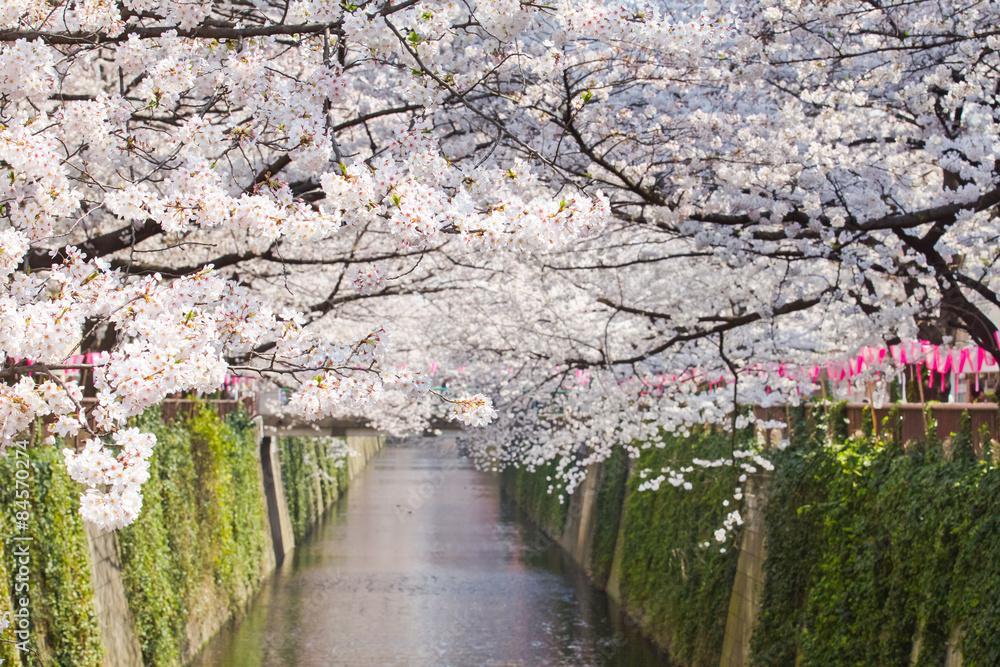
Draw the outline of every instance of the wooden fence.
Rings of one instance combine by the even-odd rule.
[[[971,419],[973,442],[978,455],[982,452],[982,437],[984,429],[987,438],[997,440],[1000,435],[1000,413],[996,404],[990,403],[928,403],[930,413],[936,423],[936,435],[938,440],[944,441],[949,439],[960,431],[960,421],[963,413],[968,412]],[[903,442],[922,440],[925,436],[926,428],[925,423],[924,404],[916,403],[902,403],[895,406],[898,410],[900,418],[899,428]],[[863,413],[866,404],[851,404],[847,405],[847,413],[849,433],[855,433],[862,430],[865,417]],[[888,417],[893,406],[886,406],[875,410],[875,415],[880,431],[883,427],[883,420]],[[893,424],[888,428],[896,428]]]
[[[257,404],[255,395],[248,395],[238,399],[186,399],[170,398],[166,399],[160,404],[164,422],[169,423],[179,418],[192,416],[202,405],[214,411],[221,419],[225,419],[226,415],[243,409],[250,416],[256,415]],[[85,441],[92,436],[85,430],[81,430],[75,438],[70,438],[67,442],[78,451],[82,450]],[[97,398],[85,398],[80,402],[89,415],[97,403]],[[55,419],[50,417],[42,421],[47,424]]]
[[[256,395],[250,395],[237,399],[193,399],[167,398],[161,404],[163,418],[165,422],[175,421],[179,417],[191,417],[200,406],[204,406],[216,412],[219,417],[223,419],[230,413],[238,411],[241,407],[251,416],[256,415]],[[84,398],[80,403],[86,408],[88,413],[97,405],[97,398]]]
[[[185,399],[165,399],[161,405],[164,422],[171,422],[180,417],[190,417],[199,407],[203,405],[216,412],[221,419],[225,419],[228,414],[239,411],[241,407],[249,415],[253,417],[256,413],[256,398],[253,394],[239,399],[215,399],[207,400]]]
[[[959,431],[962,414],[968,412],[971,419],[973,442],[977,455],[982,454],[983,435],[992,440],[1000,440],[1000,412],[996,403],[929,403],[930,413],[936,423],[936,435],[941,442],[946,441]],[[893,409],[898,410],[900,421],[899,428],[903,442],[923,440],[926,432],[924,408],[926,404],[916,403],[900,403],[895,405],[889,404],[874,411],[880,434],[884,426],[884,421]],[[868,404],[862,403],[847,403],[848,434],[855,434],[862,431],[866,421],[871,419],[870,415],[866,416],[864,411]],[[787,422],[791,418],[789,409],[783,406],[758,408],[754,411],[758,419]],[[889,425],[892,430],[896,425]]]

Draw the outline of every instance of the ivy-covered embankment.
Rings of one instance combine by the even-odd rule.
[[[12,450],[0,458],[0,551],[0,613],[16,610],[17,584],[27,582],[30,588],[30,647],[38,653],[18,653],[10,641],[0,642],[0,657],[5,665],[80,667],[110,665],[172,666],[185,664],[228,619],[241,612],[275,565],[266,495],[263,487],[256,424],[240,411],[222,419],[205,404],[186,417],[165,423],[157,408],[137,419],[141,428],[156,435],[158,444],[151,459],[150,480],[143,485],[144,503],[139,519],[106,542],[114,553],[110,567],[120,573],[118,607],[109,610],[107,595],[101,598],[109,564],[96,563],[95,540],[108,540],[94,531],[89,535],[78,513],[80,488],[66,473],[61,446],[43,446],[36,436],[19,456]],[[303,536],[322,514],[348,487],[348,465],[337,465],[347,446],[319,438],[282,438],[279,444],[282,481],[296,537]],[[18,577],[15,549],[25,542],[18,537],[31,537],[29,572]],[[27,526],[18,526],[18,501],[26,500]],[[100,624],[101,607],[113,620],[111,628]],[[118,655],[132,641],[135,656]],[[15,639],[13,626],[2,638]]]
[[[317,522],[325,512],[347,489],[349,482],[349,468],[343,454],[338,450],[331,451],[337,444],[330,438],[281,437],[279,451],[284,489],[295,540],[301,540]]]
[[[828,445],[824,420],[839,428],[844,422],[843,407],[834,407],[827,416],[819,410],[798,415],[790,448],[771,454],[776,466],[765,519],[768,544],[762,607],[752,646],[757,665],[934,665],[955,664],[960,652],[963,666],[1000,664],[1000,469],[989,443],[979,457],[974,455],[968,417],[963,418],[962,431],[943,444],[932,437],[905,447],[898,439],[894,414],[884,421],[878,443],[870,431],[861,437],[846,438],[842,430]],[[936,432],[929,416],[928,433]]]
[[[620,453],[595,470],[596,489],[579,489],[564,507],[569,519],[551,522],[558,496],[547,494],[546,473],[509,472],[504,485],[559,543],[572,543],[559,530],[588,530],[590,545],[584,565],[598,586],[607,586],[627,611],[681,665],[750,664],[781,667],[843,665],[949,665],[1000,665],[1000,455],[990,449],[974,453],[968,418],[948,441],[900,442],[898,417],[890,413],[874,438],[870,419],[865,432],[848,438],[843,404],[794,409],[789,446],[767,452],[776,470],[751,480],[765,504],[761,523],[766,547],[752,637],[742,656],[724,656],[727,627],[737,609],[734,591],[742,534],[720,546],[713,536],[734,504],[735,471],[726,466],[688,473],[691,491],[664,484],[657,490],[638,491],[639,471],[689,466],[693,458],[729,457],[731,435],[696,427],[688,438],[666,436],[631,463],[631,474],[621,472],[628,459]],[[738,433],[738,448],[751,444],[752,433]],[[583,496],[590,496],[592,507],[581,507]],[[928,434],[937,432],[929,412]]]
[[[270,543],[266,505],[260,479],[253,425],[243,413],[234,413],[224,422],[205,407],[188,419],[167,425],[151,411],[142,417],[141,428],[157,435],[158,445],[152,458],[151,479],[144,486],[144,508],[136,523],[119,531],[123,578],[145,666],[176,665],[190,658],[221,623],[242,608],[275,563]]]
[[[0,457],[0,547],[0,613],[11,611],[12,626],[4,633],[0,649],[3,665],[99,667],[103,658],[90,576],[88,542],[78,511],[80,486],[68,477],[60,450],[55,447],[41,447],[38,437],[32,437]],[[31,652],[19,652],[11,642],[18,641],[14,629],[26,631]],[[21,599],[27,601],[27,617],[14,614],[22,609]]]
[[[694,488],[690,491],[665,485],[656,491],[637,491],[643,480],[634,470],[687,467],[694,457],[728,457],[732,446],[732,437],[697,427],[688,438],[666,436],[631,464],[623,449],[617,447],[603,464],[590,469],[586,483],[561,504],[557,486],[548,494],[554,463],[533,473],[521,468],[505,471],[505,488],[545,532],[565,546],[579,543],[578,531],[586,531],[590,548],[575,554],[572,545],[568,550],[602,589],[613,579],[617,580],[616,592],[628,613],[660,646],[669,647],[670,658],[677,664],[718,666],[737,555],[735,548],[721,552],[711,536],[732,508],[723,505],[723,500],[731,499],[736,481],[731,468],[712,468],[687,475]],[[740,433],[741,447],[752,433]],[[594,500],[588,508],[582,500],[589,495]],[[707,540],[713,540],[713,549],[702,546]]]

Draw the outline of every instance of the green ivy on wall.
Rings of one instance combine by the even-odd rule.
[[[548,534],[554,536],[559,536],[563,533],[569,509],[569,497],[564,497],[560,503],[561,489],[556,479],[556,462],[551,462],[537,466],[533,472],[524,467],[506,468],[503,473],[505,489],[513,493],[515,502],[528,513],[532,520]]]
[[[936,426],[930,408],[926,420],[928,436],[921,442],[901,443],[899,413],[893,410],[878,428],[882,439],[874,438],[870,412],[862,421],[862,434],[849,437],[846,404],[811,404],[792,411],[790,447],[767,452],[775,468],[765,493],[764,524],[767,544],[761,607],[752,643],[753,663],[763,667],[903,665],[940,666],[960,651],[965,667],[1000,665],[1000,517],[1000,473],[995,452],[986,451],[976,460],[968,414],[947,444],[935,441]],[[730,498],[735,482],[732,468],[722,467],[687,474],[694,487],[691,492],[665,485],[655,492],[637,492],[641,479],[631,476],[625,505],[620,589],[625,608],[670,654],[671,661],[684,665],[717,665],[720,659],[738,552],[731,540],[723,554],[711,536],[729,511],[721,503]],[[607,459],[598,493],[591,567],[596,583],[604,584],[615,551],[621,507],[624,452]],[[688,438],[668,436],[635,461],[635,470],[685,467],[694,458],[729,458],[731,437],[696,427]],[[555,496],[546,493],[550,468],[532,474],[523,469],[506,471],[506,488],[514,490],[516,499],[550,534],[561,535],[566,505],[554,505]],[[748,430],[738,435],[743,449],[753,436]]]
[[[731,502],[737,474],[732,467],[698,468],[684,477],[694,485],[691,491],[665,484],[658,491],[637,491],[642,480],[635,474],[629,479],[630,491],[626,504],[621,584],[622,601],[631,616],[641,620],[644,630],[668,650],[672,661],[680,664],[715,667],[719,664],[731,592],[739,553],[732,539],[723,547],[713,539],[713,532],[721,527],[731,508],[723,505],[723,500]],[[686,437],[664,434],[661,443],[643,451],[634,466],[636,470],[650,469],[657,475],[660,469],[669,466],[675,470],[690,465],[693,458],[730,458],[732,446],[732,436],[698,426]],[[751,433],[739,432],[738,449],[751,445]]]
[[[158,443],[150,460],[150,479],[143,487],[143,509],[136,523],[118,532],[123,579],[145,666],[177,666],[194,652],[192,631],[207,620],[240,611],[273,564],[268,520],[253,423],[243,412],[231,414],[224,421],[205,405],[188,417],[165,424],[157,407],[134,420],[139,427],[156,435]],[[28,491],[33,503],[28,530],[32,537],[32,636],[44,664],[71,667],[100,667],[102,649],[93,600],[87,536],[78,512],[80,486],[67,477],[60,447],[35,447],[28,449],[31,472]],[[348,469],[330,456],[323,438],[282,438],[283,478],[298,537],[302,536],[348,485]],[[14,581],[9,565],[14,529],[10,512],[0,513],[0,601],[0,612],[13,609],[10,595]],[[0,504],[14,508],[16,463],[10,452],[0,458]],[[21,658],[10,643],[0,642],[0,659],[9,665],[35,666],[35,657]]]
[[[793,447],[771,454],[776,465],[765,522],[768,547],[761,615],[753,641],[755,664],[773,666],[909,664],[916,653],[918,666],[944,664],[948,650],[961,649],[964,666],[1000,664],[1000,526],[1000,471],[987,454],[985,463],[974,459],[968,416],[947,449],[933,440],[905,447],[893,438],[893,415],[879,429],[885,440],[876,443],[869,426],[861,438],[827,437],[844,422],[842,405],[827,412],[821,408],[799,410]]]
[[[718,665],[738,553],[730,541],[724,554],[712,537],[731,509],[721,503],[731,501],[737,474],[729,467],[702,470],[686,475],[695,485],[692,491],[665,486],[656,491],[636,491],[642,480],[629,475],[629,456],[622,448],[616,448],[604,464],[596,498],[594,536],[590,553],[590,573],[599,587],[606,584],[612,567],[624,510],[623,549],[621,586],[622,600],[629,615],[639,620],[645,631],[669,648],[671,660],[683,665]],[[570,502],[559,503],[557,492],[547,493],[555,468],[554,462],[530,472],[523,468],[504,470],[504,487],[514,499],[549,535],[562,536]],[[689,437],[666,435],[654,446],[643,451],[633,469],[689,466],[694,457],[730,457],[733,437],[697,426]],[[748,447],[753,436],[749,430],[738,433],[738,447]],[[706,541],[712,541],[711,547],[700,546]]]
[[[279,451],[282,473],[282,479],[295,539],[300,540],[309,532],[323,514],[347,489],[349,476],[348,465],[344,460],[338,468],[337,457],[331,455],[327,448],[328,439],[315,437],[282,437],[280,441]]]
[[[118,532],[122,553],[122,574],[146,666],[175,665],[195,647],[188,646],[188,624],[211,616],[238,611],[255,591],[265,573],[269,554],[269,527],[261,484],[253,426],[244,413],[231,414],[225,423],[211,410],[204,406],[188,419],[165,424],[155,408],[140,418],[140,426],[157,436],[158,444],[151,459],[151,478],[144,486],[144,507],[136,523]]]
[[[598,587],[604,587],[607,583],[612,567],[619,530],[629,471],[629,456],[623,448],[614,448],[610,456],[604,461],[601,471],[601,481],[597,495],[594,522],[594,535],[591,549],[590,562],[591,575]]]
[[[0,505],[7,509],[0,518],[0,532],[3,538],[0,572],[5,583],[0,586],[0,611],[13,611],[11,595],[22,596],[16,590],[12,564],[14,536],[30,536],[31,573],[28,578],[31,616],[30,645],[37,650],[37,656],[23,653],[24,663],[15,653],[9,643],[0,644],[0,656],[9,664],[35,665],[40,664],[70,667],[97,667],[101,664],[102,650],[94,605],[89,563],[89,548],[82,521],[78,513],[80,488],[67,476],[61,450],[52,446],[38,446],[37,442],[27,449],[29,477],[26,481],[31,514],[26,531],[16,530],[10,515],[16,506],[16,474],[18,467],[13,448],[0,458]],[[8,629],[4,639],[13,639],[12,629]]]
[[[38,570],[35,580],[43,592],[38,607],[33,609],[35,622],[40,624],[53,660],[56,664],[75,667],[100,664],[102,652],[90,578],[88,542],[78,510],[80,489],[78,484],[70,479],[66,471],[63,454],[54,447],[43,447],[35,450],[31,457],[34,468],[32,497],[42,505],[33,514],[35,546],[40,546],[44,559],[37,559]]]

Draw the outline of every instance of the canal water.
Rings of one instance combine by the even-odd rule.
[[[524,520],[510,503],[502,500],[497,476],[478,472],[456,454],[453,438],[420,439],[386,447],[354,481],[348,493],[266,584],[243,619],[224,628],[193,663],[196,667],[445,666],[600,666],[641,667],[662,664],[653,647],[620,619],[605,595],[591,586],[585,576],[553,542]]]

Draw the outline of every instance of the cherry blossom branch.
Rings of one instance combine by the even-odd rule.
[[[707,329],[679,333],[639,355],[625,358],[592,362],[582,359],[570,359],[566,363],[581,368],[599,366],[606,364],[619,365],[631,365],[661,354],[676,344],[710,337],[762,320],[769,316],[774,317],[802,311],[814,307],[822,302],[821,296],[810,299],[801,299],[789,302],[775,309],[768,315],[756,312],[734,317],[710,316],[698,318],[699,322],[720,322],[720,324]],[[626,312],[659,318],[669,319],[668,315],[612,304],[608,306]]]

